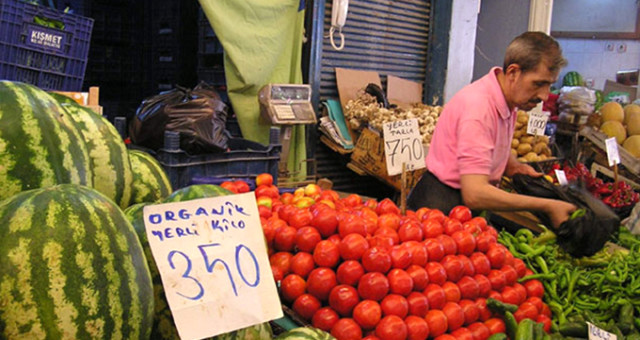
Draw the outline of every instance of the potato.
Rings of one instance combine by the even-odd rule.
[[[534,144],[535,136],[525,135],[520,138],[520,142],[523,143]]]
[[[532,148],[531,144],[527,143],[520,143],[518,147],[517,146],[517,151],[518,155],[522,156],[527,154],[527,153],[531,152]]]
[[[520,144],[519,140],[514,138],[513,140],[512,138],[511,147],[513,149],[517,149],[518,145]]]
[[[516,122],[515,127],[516,130],[519,130],[522,126],[523,128],[524,124],[519,122]]]
[[[548,157],[550,157],[552,156],[552,152],[548,145],[541,151],[541,153],[539,154],[544,155]]]
[[[517,122],[521,123],[526,125],[528,122],[528,115],[518,115],[517,120]]]
[[[543,135],[542,136],[538,136],[538,141],[540,142],[544,142],[545,144],[549,144],[549,136]]]
[[[534,162],[538,161],[538,155],[534,152],[529,152],[523,157],[525,158],[527,162]]]
[[[509,150],[511,151],[511,155],[515,157],[519,156],[518,155],[517,151],[518,150],[514,149]]]
[[[539,154],[538,156],[538,160],[541,161],[547,160],[549,157],[543,154]]]
[[[514,133],[513,138],[519,139],[523,134],[523,131],[521,130],[516,130]]]
[[[532,151],[536,153],[537,154],[541,154],[544,149],[547,148],[547,144],[542,142],[537,142],[533,147]]]
[[[527,161],[524,157],[520,157],[516,159],[518,160],[518,161],[522,163],[526,163]]]

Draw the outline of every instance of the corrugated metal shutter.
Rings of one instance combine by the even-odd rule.
[[[332,48],[328,38],[323,39],[319,70],[320,74],[319,90],[314,83],[314,90],[319,92],[319,99],[338,98],[335,73],[335,67],[376,71],[380,74],[383,86],[386,90],[387,74],[418,82],[424,82],[426,73],[431,11],[431,1],[423,0],[350,0],[348,14],[343,32],[345,37],[345,48],[339,52]],[[315,155],[318,167],[318,177],[326,177],[332,180],[336,189],[349,192],[355,192],[376,197],[378,192],[385,192],[380,183],[368,177],[360,177],[344,166],[348,160],[319,143]],[[325,0],[324,32],[329,32],[331,22],[332,0]],[[370,187],[376,192],[365,192]]]

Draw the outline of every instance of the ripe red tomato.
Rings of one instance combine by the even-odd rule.
[[[324,209],[321,214],[314,216],[310,224],[315,227],[324,238],[328,237],[336,232],[338,225],[338,216],[336,211],[332,209]]]
[[[471,254],[470,259],[473,265],[476,274],[488,275],[491,269],[491,264],[488,258],[483,254],[479,252],[474,252],[476,253]]]
[[[268,218],[272,216],[272,209],[264,205],[262,205],[258,204],[258,208],[259,216],[261,217]]]
[[[475,269],[472,262],[471,262],[470,258],[465,255],[457,255],[458,258],[463,265],[463,276],[471,276],[475,275]]]
[[[352,233],[345,236],[341,241],[339,247],[340,256],[345,260],[360,260],[364,252],[369,248],[369,244],[365,237],[361,235],[356,233]]]
[[[329,332],[331,329],[339,319],[338,314],[334,310],[329,307],[324,307],[315,312],[312,318],[312,326],[327,332]]]
[[[486,254],[490,262],[493,269],[500,269],[504,264],[506,256],[504,247],[496,243],[490,245],[488,250]]]
[[[435,262],[439,261],[444,257],[445,253],[444,247],[441,242],[440,242],[435,238],[428,238],[423,243],[427,252],[429,261],[435,261]]]
[[[519,305],[520,299],[519,293],[512,287],[510,286],[506,286],[501,290],[500,294],[502,295],[503,301],[502,299],[503,302],[515,305]]]
[[[423,293],[427,298],[431,309],[442,309],[446,302],[446,295],[444,290],[440,285],[429,283],[423,292]]]
[[[399,244],[399,237],[396,231],[395,230],[388,227],[379,227],[374,234],[374,236],[385,236],[390,237],[393,239],[393,243],[394,245]]]
[[[370,333],[365,336],[362,340],[381,340],[375,335],[375,331],[371,331]]]
[[[274,246],[276,250],[280,251],[291,252],[294,248],[297,229],[289,226],[281,226],[276,229],[274,240]]]
[[[502,290],[506,284],[506,278],[505,273],[499,270],[492,269],[487,277],[491,283],[492,289],[498,291]]]
[[[389,283],[387,278],[382,273],[376,272],[371,272],[363,275],[360,279],[358,285],[358,292],[360,296],[363,300],[368,299],[376,301],[380,301],[388,294],[389,290]]]
[[[541,311],[543,307],[544,304],[541,298],[537,297],[531,297],[522,302],[527,302],[533,304],[539,312],[540,311]]]
[[[403,224],[399,227],[398,232],[399,237],[401,242],[410,241],[415,241],[419,242],[423,240],[423,233],[422,226],[419,222],[415,221],[410,221]]]
[[[515,258],[512,253],[505,248],[501,245],[505,250],[505,260],[503,265],[513,266],[513,265]]]
[[[442,285],[447,279],[447,275],[444,267],[440,263],[436,262],[428,262],[425,268],[427,272],[429,281],[431,283]]]
[[[443,222],[444,224],[445,217],[446,217],[443,212],[437,209],[431,209],[424,215],[424,219],[428,220],[429,219],[433,219],[442,224]]]
[[[521,284],[516,282],[513,285],[514,290],[518,293],[519,299],[517,304],[519,305],[527,299],[527,292],[525,287]],[[537,306],[539,310],[541,306],[536,305],[536,308]],[[542,302],[541,299],[540,302]]]
[[[455,255],[457,252],[457,246],[454,240],[448,235],[443,234],[435,238],[442,244],[444,251],[445,255]]]
[[[417,220],[423,221],[426,214],[430,209],[430,208],[425,207],[421,207],[415,211],[416,217],[419,219]]]
[[[285,274],[283,273],[281,269],[275,266],[271,265],[270,267],[271,267],[272,274],[275,282],[279,282],[283,279]]]
[[[540,314],[543,315],[547,316],[547,317],[551,318],[552,314],[550,309],[548,305],[544,303],[543,302],[542,308],[540,310]]]
[[[471,331],[469,329],[465,328],[459,328],[454,331],[450,334],[457,340],[475,340],[473,335]]]
[[[497,241],[496,237],[489,233],[485,231],[480,234],[476,237],[476,249],[482,253],[486,253],[488,250],[490,245],[495,244]]]
[[[411,264],[421,266],[425,266],[428,260],[428,253],[425,246],[421,243],[416,241],[407,241],[401,245],[408,249],[411,255]]]
[[[543,324],[543,328],[547,334],[548,333],[549,333],[551,329],[552,321],[548,316],[540,314],[541,315],[538,315],[534,321],[536,321],[537,323],[541,323]]]
[[[469,276],[463,276],[457,283],[461,294],[461,298],[474,300],[479,296],[479,292],[480,288],[476,280]]]
[[[381,319],[382,315],[382,310],[378,302],[371,300],[363,300],[357,304],[353,310],[353,318],[363,329],[367,330],[375,328],[375,327]]]
[[[486,299],[484,298],[477,298],[475,302],[479,312],[479,320],[481,321],[485,321],[491,318],[492,317],[492,313],[489,309],[486,304]]]
[[[290,273],[291,260],[293,256],[290,252],[279,252],[270,256],[269,260],[272,267],[277,267],[284,276]]]
[[[379,215],[377,221],[377,227],[380,228],[387,228],[391,229],[395,231],[399,229],[401,222],[401,218],[399,215],[392,213],[387,213],[385,214]]]
[[[435,219],[427,219],[422,222],[423,236],[425,239],[428,238],[434,238],[444,233],[444,228],[440,222],[439,222]]]
[[[456,302],[460,301],[461,297],[461,293],[459,287],[454,283],[450,281],[446,281],[442,286],[443,289],[445,293],[446,301],[449,302]]]
[[[272,185],[273,185],[273,176],[269,173],[262,173],[258,175],[257,174],[255,181],[256,186],[265,185],[269,186]]]
[[[455,219],[461,222],[462,223],[466,222],[472,219],[472,215],[471,211],[468,207],[461,205],[453,207],[449,213],[449,217],[453,219]]]
[[[408,332],[407,327],[403,319],[395,315],[387,315],[381,319],[376,328],[376,336],[383,340],[406,340]]]
[[[445,270],[447,275],[447,279],[451,281],[456,282],[464,275],[463,269],[463,265],[456,255],[446,255],[440,263],[441,263]]]
[[[392,268],[396,268],[403,269],[407,268],[412,262],[412,257],[410,252],[408,248],[403,245],[398,245],[390,247],[389,254],[390,255],[392,264]]]
[[[355,194],[349,194],[349,195],[339,201],[342,201],[346,206],[351,207],[355,207],[361,205],[362,205],[362,199],[359,195]]]
[[[421,317],[424,317],[429,309],[428,299],[423,293],[419,292],[412,292],[406,298],[409,305],[409,315],[413,315]]]
[[[480,312],[475,302],[467,299],[463,299],[458,303],[462,309],[464,314],[464,324],[469,325],[472,323],[477,321],[480,315]]]
[[[525,274],[527,267],[526,269],[526,265],[523,260],[519,259],[520,258],[515,258],[513,262],[513,266],[517,273],[518,277],[518,278],[522,278]]]
[[[346,284],[356,286],[358,282],[365,272],[363,266],[357,261],[353,260],[345,261],[338,266],[336,273],[338,282],[342,284]]]
[[[318,242],[313,252],[313,257],[316,264],[320,267],[327,267],[332,268],[336,266],[340,258],[340,254],[339,249],[337,244],[331,241],[327,240],[323,240]]]
[[[413,280],[413,286],[415,291],[423,291],[426,286],[429,282],[429,278],[427,272],[424,267],[416,265],[412,265],[405,270]]]
[[[310,226],[313,219],[313,215],[309,209],[299,209],[289,217],[289,225],[297,229],[307,226]]]
[[[463,230],[462,223],[458,220],[446,217],[445,218],[443,225],[444,230],[444,234],[451,236],[452,235],[456,232],[461,231]]]
[[[296,235],[295,244],[298,250],[311,253],[314,249],[318,242],[322,240],[320,233],[313,227],[308,226],[306,227],[302,227],[297,230]]]
[[[358,324],[354,320],[350,318],[342,318],[337,321],[334,325],[331,330],[331,334],[337,339],[346,340],[360,340],[362,337],[362,330]]]
[[[396,215],[400,214],[400,210],[394,202],[388,198],[385,198],[379,202],[375,210],[378,215],[380,215],[388,213],[396,214]]]
[[[524,287],[526,288],[528,298],[529,297],[537,297],[542,298],[544,294],[544,287],[542,283],[538,280],[534,279],[533,280],[529,280],[524,283]]]
[[[503,297],[502,296],[498,291],[492,290],[489,293],[488,298],[492,298],[497,300],[499,301],[503,301]]]
[[[405,297],[397,294],[390,294],[385,296],[380,303],[382,309],[383,315],[396,315],[402,318],[407,317],[409,310],[409,305]]]
[[[367,238],[370,248],[373,247],[380,247],[389,250],[395,245],[393,238],[389,236],[381,235],[375,235]]]
[[[478,285],[478,296],[481,297],[487,297],[489,293],[491,290],[491,283],[488,278],[484,275],[480,274],[477,274],[473,276],[474,279]]]
[[[298,252],[291,258],[290,263],[290,270],[291,272],[300,276],[305,279],[307,278],[309,274],[315,267],[315,263],[311,254],[304,252]]]
[[[482,233],[482,230],[480,226],[472,220],[465,222],[462,225],[462,230],[468,232],[474,236],[475,237],[476,237]]]
[[[404,321],[407,327],[407,340],[426,340],[429,334],[429,330],[428,325],[426,321],[423,317],[413,316],[415,315],[411,315],[406,317]]]
[[[250,191],[250,187],[246,181],[242,180],[237,180],[233,181],[233,185],[234,185],[238,193],[245,193]]]
[[[457,247],[458,254],[460,254],[468,256],[472,254],[476,247],[476,241],[474,236],[470,233],[466,231],[461,231],[454,232],[451,236],[455,242]]]
[[[470,221],[474,222],[475,223],[480,226],[482,231],[484,231],[489,227],[485,218],[478,216],[477,217],[473,217]]]
[[[471,331],[473,335],[475,340],[485,340],[489,338],[491,334],[490,333],[489,328],[481,322],[475,322],[471,324],[466,327]]]
[[[366,226],[364,221],[361,217],[354,215],[349,215],[343,219],[339,219],[338,229],[340,237],[343,238],[349,234],[356,233],[366,237]]]
[[[305,293],[306,289],[306,283],[304,279],[300,276],[296,274],[290,274],[285,276],[281,283],[280,289],[283,299],[288,302],[291,302],[295,300],[301,295]]]
[[[365,270],[368,272],[375,272],[386,273],[391,267],[391,257],[386,249],[378,247],[373,247],[366,250],[362,256],[362,260],[361,261]]]
[[[334,234],[330,236],[325,240],[327,240],[334,243],[338,247],[341,241],[341,237],[338,234]]]
[[[232,181],[223,181],[219,186],[230,191],[235,194],[237,194],[238,193],[237,188]]]
[[[303,318],[308,321],[310,321],[315,313],[321,308],[321,304],[319,300],[314,296],[310,294],[301,294],[294,302],[292,308],[297,313]]]
[[[307,282],[307,292],[311,294],[320,300],[326,300],[328,297],[331,290],[337,285],[337,281],[335,273],[329,268],[320,267],[313,270],[309,275]]]
[[[431,309],[426,315],[425,319],[428,325],[429,331],[429,336],[433,338],[437,337],[443,334],[447,331],[448,323],[447,318],[445,314],[442,310],[435,309]]]
[[[389,271],[387,275],[390,287],[390,293],[405,296],[409,295],[412,292],[414,284],[412,279],[410,275],[405,271],[401,269],[396,268]]]
[[[539,315],[539,311],[533,303],[529,302],[523,302],[523,303],[519,305],[518,309],[514,314],[514,316],[518,322],[524,319],[528,318],[534,320],[535,320],[538,315]]]
[[[493,318],[486,320],[484,323],[487,328],[488,328],[491,335],[498,333],[504,333],[506,330],[505,324],[503,320],[498,318]]]
[[[360,301],[358,294],[356,290],[353,286],[347,285],[336,285],[331,291],[329,295],[329,303],[330,307],[334,309],[339,315],[345,317],[350,316],[353,309]]]

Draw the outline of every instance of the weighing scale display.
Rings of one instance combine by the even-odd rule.
[[[291,84],[268,84],[259,92],[259,98],[261,105],[261,114],[273,124],[283,124],[288,125],[316,123],[316,116],[311,103],[311,89],[309,85],[299,84],[301,85]]]
[[[309,101],[311,96],[310,95],[310,89],[307,87],[302,87],[282,86],[274,85],[271,89],[271,100],[297,101],[303,100],[304,101]]]

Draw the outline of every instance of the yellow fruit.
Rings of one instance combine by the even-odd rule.
[[[624,111],[622,107],[619,103],[615,102],[607,102],[600,108],[600,112],[602,117],[602,122],[611,121],[617,121],[621,123],[624,121]]]
[[[622,144],[626,138],[626,130],[620,121],[605,121],[599,129],[609,137],[615,137],[618,144]]]
[[[624,123],[627,124],[629,120],[633,117],[640,117],[640,105],[634,104],[630,104],[624,107]]]
[[[637,115],[632,113],[627,123],[627,132],[629,136],[636,135],[640,135],[640,113],[639,111]]]
[[[623,148],[625,149],[634,156],[636,157],[640,157],[640,135],[635,135],[626,139],[623,144]]]

